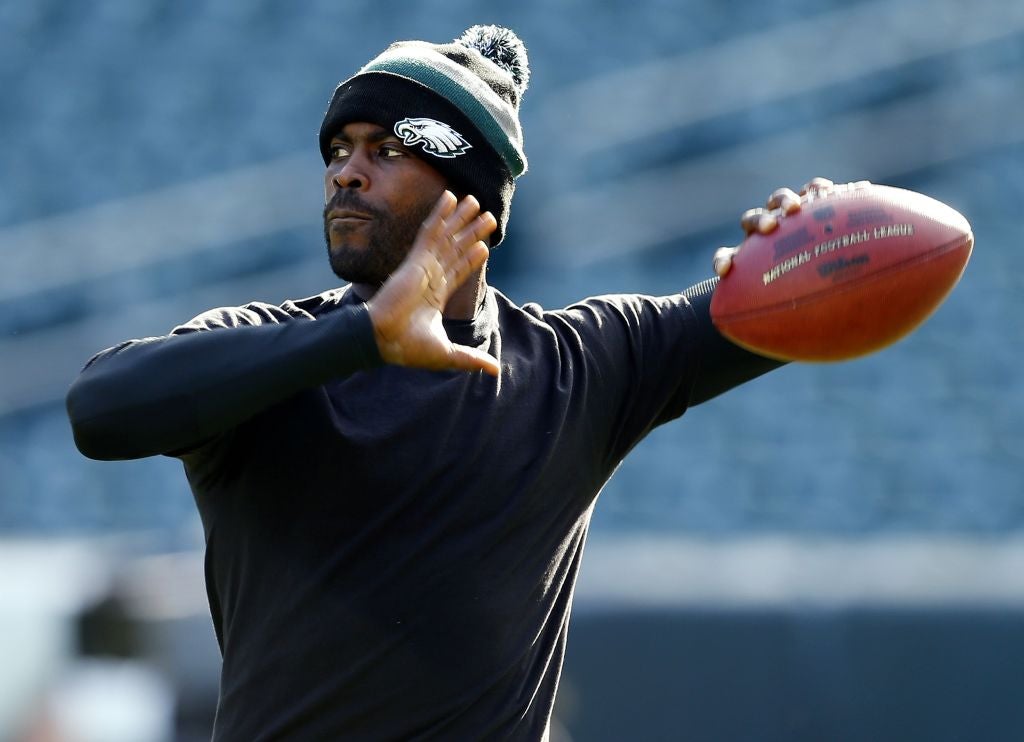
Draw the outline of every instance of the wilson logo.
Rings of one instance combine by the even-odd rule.
[[[421,145],[423,150],[432,155],[443,158],[454,158],[464,153],[472,147],[459,133],[445,123],[429,118],[405,118],[395,124],[394,132],[408,146]]]

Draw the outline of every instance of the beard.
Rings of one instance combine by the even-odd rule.
[[[433,208],[433,203],[427,201],[414,205],[405,213],[384,212],[365,203],[355,190],[341,188],[324,208],[323,216],[325,241],[332,271],[342,280],[357,284],[382,285],[406,257],[421,225]],[[370,223],[354,225],[336,225],[332,228],[328,223],[327,215],[334,209],[349,209],[370,215]],[[333,246],[331,241],[332,231],[336,241]]]

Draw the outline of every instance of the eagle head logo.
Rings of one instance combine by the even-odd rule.
[[[441,158],[454,158],[466,152],[471,146],[464,137],[447,124],[430,118],[406,118],[394,124],[394,133],[408,146],[420,144],[425,152]]]

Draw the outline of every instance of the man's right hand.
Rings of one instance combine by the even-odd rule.
[[[478,349],[450,343],[442,324],[442,311],[455,290],[484,264],[490,252],[484,240],[498,227],[491,212],[480,213],[480,205],[472,195],[458,202],[451,192],[445,191],[421,227],[409,253],[398,268],[367,303],[381,357],[388,363],[434,370],[454,369],[470,371],[481,370],[497,377],[500,369],[495,358]]]

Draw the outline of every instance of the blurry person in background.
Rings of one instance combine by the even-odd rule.
[[[625,455],[655,426],[781,364],[744,351],[721,337],[708,318],[715,277],[672,296],[616,295],[589,298],[560,311],[515,304],[486,282],[487,255],[505,236],[516,179],[528,168],[518,111],[530,77],[525,47],[508,29],[476,26],[453,43],[396,42],[335,89],[320,129],[319,146],[325,165],[324,233],[330,266],[346,286],[276,306],[263,303],[211,310],[159,337],[131,340],[95,355],[69,390],[67,405],[77,444],[85,456],[108,460],[164,455],[181,459],[205,528],[207,593],[223,661],[215,740],[426,739],[546,739],[567,639],[573,590],[596,497]],[[799,209],[797,194],[780,188],[764,209],[752,210],[742,219],[746,231],[774,229],[778,215]],[[728,271],[731,251],[716,253],[715,272]]]

